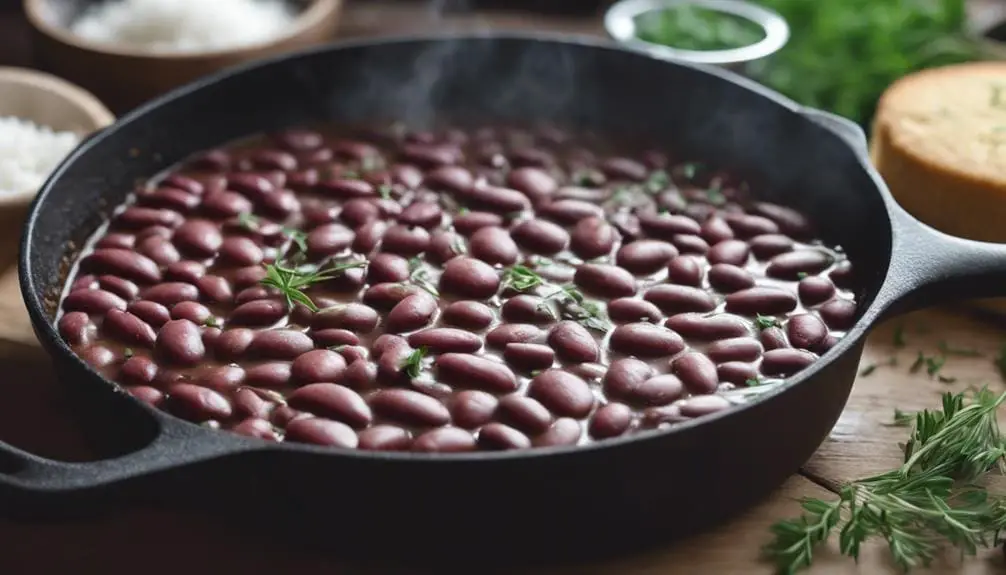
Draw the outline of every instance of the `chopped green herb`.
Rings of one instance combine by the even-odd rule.
[[[538,310],[547,310],[550,315],[555,315],[549,306],[549,302],[556,301],[558,305],[561,317],[573,320],[589,329],[605,333],[612,327],[606,320],[603,311],[600,306],[592,302],[588,302],[580,291],[572,286],[559,286],[558,290],[546,296],[538,306]]]
[[[128,348],[128,347],[124,349],[124,357],[127,359],[132,358],[135,354],[134,350],[131,348]]]
[[[409,279],[415,285],[426,291],[435,297],[440,297],[439,291],[433,285],[428,276],[428,271],[424,266],[423,261],[417,257],[413,257],[408,262],[410,273]]]
[[[668,173],[663,170],[657,170],[652,172],[644,185],[647,191],[652,194],[656,194],[664,190],[669,186],[671,181]]]
[[[797,278],[801,280],[809,276],[808,275],[807,272],[798,272],[797,274]]]
[[[237,220],[240,226],[249,231],[256,231],[260,223],[260,218],[251,213],[242,213],[238,215]]]
[[[340,352],[344,350],[349,345],[345,344],[341,344],[339,345],[327,347],[331,351]]]
[[[698,163],[687,163],[682,166],[682,172],[685,178],[689,180],[694,179],[702,165]]]
[[[411,379],[415,379],[420,375],[423,368],[424,360],[427,354],[427,347],[420,347],[412,352],[406,359],[401,371]]]
[[[312,270],[301,267],[287,267],[279,263],[265,265],[267,275],[259,284],[277,289],[286,300],[288,307],[292,309],[295,303],[300,303],[313,312],[317,312],[318,308],[310,298],[303,290],[314,284],[338,277],[350,269],[366,267],[367,261],[336,264],[326,269],[316,268]]]
[[[802,517],[777,523],[770,528],[775,539],[764,548],[765,555],[774,561],[779,573],[791,574],[811,565],[815,548],[827,540],[832,531],[839,529],[839,549],[842,554],[858,559],[862,543],[874,538],[885,539],[895,564],[905,571],[913,567],[929,565],[941,552],[943,542],[949,543],[966,555],[974,555],[978,548],[999,545],[999,534],[1006,523],[1006,500],[991,495],[976,482],[993,468],[1003,473],[1006,448],[995,414],[1006,398],[983,389],[970,396],[943,394],[943,410],[926,410],[913,415],[896,411],[894,425],[903,425],[914,419],[913,431],[904,447],[904,464],[898,469],[852,482],[841,489],[837,500],[804,499]]]
[[[669,208],[665,207],[660,207],[658,210],[658,214],[662,215],[666,214],[670,214]]]
[[[942,356],[935,356],[926,358],[926,367],[928,375],[932,376],[937,374],[944,365],[946,361],[946,358]]]
[[[360,173],[356,171],[351,170],[348,170],[341,172],[340,177],[344,179],[360,179]]]
[[[706,190],[706,194],[707,198],[712,205],[717,206],[723,206],[726,202],[726,198],[723,194],[721,188],[717,185]]]
[[[379,170],[385,167],[384,159],[379,156],[373,155],[368,155],[363,158],[360,165],[363,172],[370,172]]]
[[[939,341],[938,347],[941,353],[945,355],[964,357],[982,357],[983,354],[979,351],[975,349],[954,348],[950,346],[944,341]]]
[[[211,316],[204,321],[204,326],[213,328],[217,328],[221,326],[221,323],[218,317]]]
[[[604,176],[600,171],[593,169],[575,170],[570,177],[574,185],[589,187],[599,186],[603,184],[605,180]]]
[[[307,241],[307,234],[303,231],[291,228],[282,228],[282,234],[291,240],[291,247],[296,246],[300,253],[305,255],[308,250]]]
[[[519,292],[525,292],[530,290],[545,283],[542,277],[528,267],[521,265],[516,265],[505,270],[502,279],[502,285],[506,288],[511,288]]]
[[[754,378],[750,378],[744,381],[747,387],[755,387],[759,386],[763,383],[760,378],[756,377]]]
[[[911,373],[916,373],[924,366],[926,362],[926,358],[923,353],[919,351],[915,360],[913,364],[910,366],[909,371]]]
[[[466,254],[468,250],[464,240],[460,235],[456,235],[452,238],[451,245],[451,249],[454,253],[458,255],[462,255]]]
[[[466,207],[462,206],[458,208],[457,213],[459,215],[464,215],[470,213],[470,209]]]
[[[902,427],[906,427],[911,426],[916,416],[916,412],[906,412],[899,409],[895,408],[892,422],[887,426]]]
[[[769,316],[764,316],[758,313],[755,320],[756,327],[760,330],[764,330],[773,327],[780,327],[781,325],[777,318]]]
[[[956,377],[949,377],[941,375],[939,375],[937,380],[941,383],[944,383],[949,384],[954,383],[958,380],[957,379]]]
[[[870,364],[860,369],[860,375],[865,377],[870,375],[879,367],[875,364]]]
[[[385,200],[389,200],[392,199],[393,186],[387,184],[383,184],[378,187],[378,192],[381,198]]]
[[[906,343],[904,335],[905,329],[904,324],[900,324],[894,328],[893,343],[896,348],[901,348],[905,347]]]

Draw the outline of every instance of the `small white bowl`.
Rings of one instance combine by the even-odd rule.
[[[114,115],[96,98],[84,89],[51,75],[28,69],[0,67],[0,116],[13,116],[32,121],[37,124],[47,126],[57,131],[70,131],[82,138],[111,124],[115,119]],[[0,195],[0,211],[7,212],[17,211],[22,213],[34,197],[36,190],[23,193]]]

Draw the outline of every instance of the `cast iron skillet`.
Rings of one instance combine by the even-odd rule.
[[[34,328],[64,383],[77,394],[88,431],[107,460],[74,464],[46,460],[0,443],[0,504],[9,512],[61,511],[134,497],[172,504],[207,505],[247,513],[245,522],[269,533],[290,533],[325,545],[367,553],[382,545],[400,558],[420,555],[465,557],[490,551],[492,564],[511,559],[581,557],[663,540],[705,527],[759,500],[795,472],[822,442],[840,414],[852,386],[867,330],[884,314],[952,299],[1006,294],[1006,247],[956,239],[920,224],[898,207],[868,162],[863,134],[850,122],[801,107],[746,80],[719,70],[660,60],[593,40],[506,35],[348,42],[251,65],[212,76],[137,109],[75,151],[44,186],[30,211],[20,258],[21,286]],[[140,405],[75,357],[58,336],[50,315],[71,254],[133,187],[134,180],[150,176],[192,153],[243,135],[316,120],[355,121],[394,119],[420,125],[436,120],[490,124],[545,121],[607,133],[626,134],[755,175],[768,198],[800,209],[815,221],[827,241],[843,245],[856,267],[859,320],[845,338],[810,368],[750,405],[672,429],[601,442],[587,447],[501,453],[434,455],[372,453],[261,442],[206,429]]]

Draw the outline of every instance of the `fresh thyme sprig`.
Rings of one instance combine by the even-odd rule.
[[[409,280],[413,284],[429,293],[435,297],[439,297],[440,293],[429,279],[429,273],[422,260],[418,257],[414,257],[409,260],[409,267],[410,273]]]
[[[985,489],[973,484],[981,475],[993,469],[1003,472],[1006,447],[996,420],[996,412],[1006,398],[982,388],[969,399],[963,394],[944,394],[942,410],[914,413],[914,429],[904,449],[904,463],[899,469],[853,482],[842,489],[838,500],[829,502],[818,499],[804,499],[802,517],[777,523],[770,529],[776,538],[763,550],[775,562],[779,573],[791,574],[809,566],[813,560],[814,548],[825,542],[834,529],[839,529],[839,548],[842,554],[858,559],[861,546],[866,540],[876,537],[886,540],[893,559],[903,570],[928,565],[947,542],[963,554],[974,555],[979,547],[998,545],[998,533],[1006,527],[1006,500],[990,497]],[[911,415],[896,412],[896,424],[904,423]]]
[[[504,289],[511,288],[519,292],[527,292],[546,283],[543,277],[528,267],[521,265],[516,265],[504,270],[501,283]]]
[[[424,361],[427,354],[427,347],[420,347],[412,352],[406,359],[402,367],[402,372],[410,378],[408,379],[416,379],[421,373],[424,366]]]
[[[277,289],[285,299],[289,307],[293,309],[294,303],[300,303],[313,312],[317,312],[318,308],[307,294],[303,290],[317,283],[326,281],[337,277],[350,269],[366,267],[367,261],[359,261],[334,264],[326,268],[321,268],[314,266],[298,266],[290,267],[278,262],[265,265],[267,276],[260,281],[261,285]]]

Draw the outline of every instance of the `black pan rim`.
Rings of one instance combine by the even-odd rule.
[[[47,350],[73,362],[76,367],[107,384],[112,392],[125,393],[119,385],[100,374],[77,356],[64,342],[47,316],[31,270],[32,248],[30,239],[35,234],[37,218],[51,191],[69,167],[82,156],[118,130],[154,110],[214,84],[250,71],[330,51],[395,44],[488,40],[498,41],[541,42],[628,53],[635,56],[693,69],[737,85],[797,114],[809,110],[790,99],[754,81],[719,67],[674,60],[665,60],[617,44],[597,36],[541,32],[469,32],[416,34],[345,40],[235,66],[207,76],[171,91],[140,106],[120,117],[115,123],[82,144],[63,160],[44,183],[30,207],[23,232],[19,257],[19,283],[32,325]],[[727,410],[667,427],[604,440],[584,445],[545,447],[521,450],[450,453],[375,452],[293,443],[272,443],[233,436],[234,450],[215,457],[225,457],[251,451],[275,451],[358,458],[364,460],[429,463],[440,462],[453,464],[534,460],[541,457],[572,457],[621,448],[625,445],[662,441],[692,433],[704,426],[723,425],[730,417],[760,406],[813,378],[856,345],[872,326],[885,304],[879,299],[874,299],[870,306],[859,312],[859,318],[834,347],[797,375],[783,380],[775,389],[759,393]],[[824,132],[839,140],[853,152],[860,166],[872,180],[876,191],[882,197],[893,235],[897,234],[890,192],[870,162],[866,153],[829,128],[822,128]],[[191,432],[220,436],[222,431],[208,429],[153,408],[143,405],[162,424],[183,425]],[[877,286],[877,292],[889,280],[891,259]],[[249,441],[260,445],[249,449]]]

